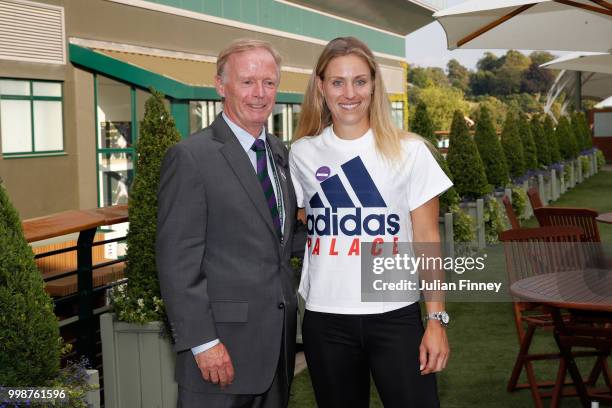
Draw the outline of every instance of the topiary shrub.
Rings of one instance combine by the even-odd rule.
[[[592,134],[585,116],[583,113],[578,113],[578,120],[580,125],[582,136],[582,143],[581,150],[589,150],[593,147],[592,144]]]
[[[454,115],[449,138],[449,147],[447,157],[448,165],[453,176],[456,190],[460,197],[467,198],[477,198],[489,192],[491,188],[487,181],[483,164],[474,141],[470,135],[463,115],[460,111],[456,111]]]
[[[525,215],[525,211],[527,200],[527,196],[525,192],[522,188],[514,187],[511,190],[512,206],[515,213],[519,219],[526,219]]]
[[[554,127],[553,121],[547,114],[543,123],[543,129],[544,135],[548,142],[550,153],[551,163],[557,163],[561,162],[562,158],[560,153],[559,144]]]
[[[451,207],[458,204],[460,200],[459,196],[454,186],[447,190],[440,196],[439,201],[439,213],[442,214],[449,212]],[[448,165],[445,159],[440,152],[436,149],[434,156],[442,169],[452,182],[453,177]]]
[[[492,197],[488,197],[485,201],[483,219],[484,217],[485,233],[485,237],[487,244],[494,244],[498,242],[499,234],[508,227],[507,223],[504,217],[500,206],[497,200]]]
[[[416,110],[414,114],[414,118],[411,124],[411,131],[421,136],[430,142],[434,146],[437,148],[437,144],[438,140],[434,132],[434,128],[433,123],[429,114],[425,103],[421,101],[416,107]]]
[[[580,163],[583,176],[583,177],[587,175],[589,172],[590,163],[588,158],[584,156],[580,156]]]
[[[549,141],[545,134],[540,118],[537,115],[532,118],[530,125],[531,127],[532,136],[535,144],[538,164],[540,166],[547,166],[552,163],[551,158],[551,153]]]
[[[602,151],[598,149],[596,152],[597,168],[598,172],[605,164],[605,157]]]
[[[471,216],[462,211],[458,205],[455,205],[450,208],[450,211],[453,215],[453,238],[456,243],[466,243],[473,242],[476,238],[476,234],[473,221]]]
[[[526,170],[537,170],[538,166],[537,150],[536,147],[531,130],[531,127],[528,119],[525,114],[520,114],[518,120],[518,129],[519,133],[523,147],[525,166]]]
[[[483,162],[488,183],[495,188],[504,187],[509,181],[508,169],[506,163],[503,151],[489,112],[487,108],[483,106],[480,110],[476,124],[474,139],[480,156]]]
[[[161,164],[166,151],[180,140],[180,136],[176,128],[174,120],[163,104],[164,95],[152,89],[152,96],[146,101],[144,118],[140,126],[140,134],[136,147],[137,156],[136,167],[136,175],[129,199],[129,214],[130,228],[127,236],[126,275],[129,279],[126,287],[119,287],[113,291],[113,306],[119,320],[135,323],[145,323],[157,320],[165,320],[165,314],[161,298],[155,260],[155,251],[157,196]]]
[[[578,153],[578,149],[575,137],[570,123],[567,118],[568,117],[563,116],[559,120],[555,133],[556,133],[556,137],[559,143],[559,147],[562,159],[566,160],[570,160],[576,157]]]
[[[60,361],[60,339],[58,322],[53,310],[53,303],[50,297],[45,291],[42,276],[35,263],[33,253],[24,236],[20,219],[16,210],[12,205],[6,191],[0,181],[0,258],[0,385],[7,387],[24,386],[44,386],[57,375]]]
[[[510,178],[515,179],[521,177],[526,171],[523,147],[517,124],[516,114],[511,111],[507,115],[503,130],[501,136],[501,144],[503,148],[509,172]]]

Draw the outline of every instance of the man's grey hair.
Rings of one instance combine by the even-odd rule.
[[[254,39],[236,39],[220,52],[217,58],[217,75],[224,80],[225,67],[231,55],[257,49],[263,49],[269,52],[274,59],[277,66],[278,81],[280,81],[280,69],[282,60],[278,51],[268,42]]]

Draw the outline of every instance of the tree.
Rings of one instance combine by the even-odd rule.
[[[538,163],[541,166],[547,166],[552,163],[551,159],[551,155],[549,143],[544,133],[543,127],[539,116],[536,115],[531,118],[531,129],[533,138],[536,148]]]
[[[448,87],[449,83],[447,76],[441,68],[437,67],[415,67],[408,70],[408,82],[420,88],[425,88],[433,86]]]
[[[538,164],[537,151],[536,147],[531,130],[531,127],[528,119],[525,114],[520,114],[518,120],[518,129],[522,144],[523,144],[524,158],[526,170],[535,170],[538,168]]]
[[[495,88],[495,84],[496,78],[494,72],[480,70],[470,74],[470,93],[473,95],[489,95],[493,93]]]
[[[521,79],[523,71],[527,70],[531,62],[529,58],[518,51],[514,50],[510,50],[500,59],[504,62],[495,71],[495,75],[496,79],[495,84],[495,94],[500,95],[507,95],[520,92]]]
[[[427,110],[427,106],[421,100],[418,104],[415,111],[414,118],[411,123],[411,131],[421,136],[433,144],[431,145],[437,146],[437,138],[434,132],[433,123],[431,119]]]
[[[58,322],[53,310],[53,302],[45,291],[42,276],[36,265],[32,250],[24,238],[21,222],[17,212],[10,202],[7,192],[0,182],[0,258],[0,357],[0,384],[4,387],[29,386],[44,386],[57,375],[59,369],[60,353],[60,338]]]
[[[523,148],[517,124],[517,119],[514,112],[510,111],[507,116],[501,136],[501,143],[504,151],[509,172],[511,178],[515,179],[522,176],[525,172],[525,164]]]
[[[553,122],[550,116],[546,115],[543,124],[543,131],[544,135],[548,142],[550,153],[551,163],[559,163],[561,160],[561,156],[559,146],[559,144],[554,127]]]
[[[559,143],[559,147],[562,159],[569,160],[574,158],[577,156],[578,150],[577,144],[571,126],[570,122],[566,116],[562,116],[559,120],[556,130],[556,137]]]
[[[554,76],[552,71],[544,68],[540,68],[539,64],[533,63],[522,74],[520,86],[521,92],[532,94],[546,93],[551,86],[554,80]]]
[[[469,105],[464,99],[463,93],[458,89],[450,87],[428,87],[418,91],[417,97],[418,101],[422,102],[426,105],[435,130],[445,130],[450,128],[452,117],[452,113],[456,110],[468,111]]]
[[[505,120],[507,113],[508,108],[506,104],[497,98],[493,96],[477,96],[474,101],[478,103],[473,106],[471,113],[471,117],[478,118],[480,108],[486,107],[489,112],[493,124],[496,129],[501,129]]]
[[[447,65],[448,75],[448,79],[451,85],[452,86],[461,89],[464,93],[469,91],[469,72],[467,68],[462,65],[455,59],[451,59]]]
[[[130,228],[127,237],[128,246],[126,275],[128,276],[127,297],[128,301],[114,304],[120,320],[142,323],[146,321],[160,320],[164,318],[155,301],[161,298],[155,260],[156,215],[157,209],[157,193],[162,160],[168,148],[180,141],[180,136],[175,126],[175,122],[163,104],[164,96],[152,89],[152,96],[146,101],[144,118],[140,127],[140,134],[136,148],[137,154],[136,175],[129,200],[129,210]],[[144,306],[136,304],[141,298]],[[140,313],[133,313],[136,309]]]
[[[478,152],[476,145],[470,134],[466,125],[463,113],[459,111],[454,112],[449,139],[449,147],[447,157],[447,161],[451,172],[454,178],[455,188],[460,196],[466,198],[477,198],[490,192],[491,188],[488,184],[483,163]]]
[[[478,71],[494,71],[501,66],[502,62],[497,56],[491,52],[486,51],[482,58],[477,61],[477,67]]]
[[[500,187],[504,187],[509,180],[508,170],[502,148],[494,126],[491,120],[489,112],[487,108],[483,106],[480,110],[476,124],[474,140],[478,149],[478,151],[484,165],[486,176],[489,184],[496,188]]]
[[[584,115],[582,112],[577,112],[572,115],[572,125],[578,146],[578,150],[581,151],[589,149],[592,147],[591,134]]]
[[[536,64],[538,66],[551,61],[555,59],[556,58],[554,55],[547,51],[534,51],[529,55],[530,61],[531,59],[532,64]]]

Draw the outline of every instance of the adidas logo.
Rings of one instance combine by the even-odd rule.
[[[307,216],[307,227],[309,236],[336,236],[341,234],[348,236],[356,236],[364,234],[372,236],[395,235],[400,231],[399,214],[373,213],[367,210],[368,214],[362,218],[362,209],[377,208],[387,208],[387,205],[362,161],[358,156],[341,165],[342,170],[360,205],[356,205],[343,184],[338,174],[332,176],[329,168],[325,166],[320,168],[316,171],[315,176],[320,182],[323,197],[330,205],[326,206],[318,192],[311,197],[309,204],[312,209],[325,209],[317,215],[312,214]],[[338,209],[351,209],[355,212],[342,211],[342,215],[338,215]]]

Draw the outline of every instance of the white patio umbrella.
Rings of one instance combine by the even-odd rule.
[[[612,2],[608,0],[473,0],[436,12],[434,16],[445,30],[449,49],[463,48],[468,49],[515,49],[610,52],[612,48]]]
[[[539,67],[550,69],[581,72],[580,79],[581,84],[580,88],[582,96],[591,97],[602,99],[612,95],[612,55],[609,53],[572,53],[541,65]]]
[[[611,96],[606,99],[600,102],[594,106],[597,109],[601,109],[608,108],[612,107],[612,96]]]

